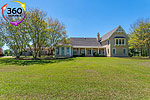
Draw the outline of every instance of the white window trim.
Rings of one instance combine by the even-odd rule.
[[[116,55],[116,48],[111,48],[113,49],[112,50],[113,55],[115,55]],[[113,52],[114,49],[115,49],[115,54]]]
[[[119,45],[124,46],[126,45],[126,38],[115,38],[115,46],[121,46]],[[118,39],[118,44],[116,44],[116,43]],[[123,42],[124,39],[124,44],[122,44]],[[121,43],[120,45],[120,41],[121,39]]]

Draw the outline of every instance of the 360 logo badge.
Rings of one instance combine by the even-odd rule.
[[[25,16],[26,7],[25,3],[23,3],[19,1],[13,1],[11,2],[18,3],[22,6],[18,8],[14,7],[8,7],[8,3],[4,5],[1,9],[2,9],[2,15],[5,20],[11,24],[15,26],[19,26],[17,25],[19,24],[25,19],[26,15]],[[22,17],[22,19],[18,21],[11,21],[7,19],[8,17]],[[7,13],[7,18],[5,16]]]

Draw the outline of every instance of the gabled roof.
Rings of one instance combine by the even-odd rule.
[[[74,46],[100,46],[100,44],[97,39],[98,38],[70,38],[71,42],[71,45]]]
[[[107,33],[101,37],[101,41],[104,41],[108,39],[112,36],[115,31],[118,31],[116,30],[123,27],[119,26],[118,27]]]
[[[100,47],[101,46],[100,41],[104,41],[108,39],[112,36],[114,32],[119,31],[120,31],[121,28],[121,32],[123,30],[124,31],[122,27],[120,26],[118,26],[118,27],[109,32],[101,37],[99,42],[97,39],[98,38],[79,38],[81,37],[78,38],[72,37],[68,40],[70,40],[69,46],[70,45],[75,47],[76,45],[78,47],[80,46],[83,47],[81,46],[85,47],[83,46],[90,47]],[[65,45],[65,44],[64,44],[60,42],[58,45]],[[69,44],[66,44],[66,46],[67,45]]]

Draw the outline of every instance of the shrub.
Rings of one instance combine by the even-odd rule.
[[[99,54],[96,52],[94,52],[93,55],[95,57],[99,57]]]
[[[0,54],[0,57],[5,56],[4,54]]]
[[[95,57],[105,57],[105,55],[101,55],[96,52],[94,52],[93,55]]]
[[[79,56],[81,57],[85,57],[85,54],[83,53]]]
[[[107,57],[104,55],[99,55],[99,57]]]
[[[129,56],[132,57],[133,55],[133,53],[129,53]]]

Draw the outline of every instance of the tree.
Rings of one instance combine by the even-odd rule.
[[[46,43],[47,39],[46,37],[47,27],[47,23],[45,22],[46,14],[46,13],[37,9],[31,9],[33,10],[29,10],[27,13],[27,23],[29,24],[26,24],[27,29],[26,32],[26,34],[27,32],[30,39],[30,42],[32,46],[32,47],[28,45],[30,49],[32,52],[33,58],[36,59],[37,59],[38,54],[40,54],[42,49],[42,47],[44,47]]]
[[[133,28],[132,26],[132,30],[130,34],[130,38],[129,42],[130,48],[136,48],[137,50],[141,50],[141,55],[143,51],[144,53],[144,51],[142,50],[147,49],[147,53],[150,59],[150,21],[146,19],[147,20],[143,20],[137,23],[136,27]]]
[[[51,19],[53,18],[47,18],[46,13],[43,11],[36,9],[31,9],[26,12],[26,17],[24,21],[20,24],[17,27],[12,25],[5,21],[1,20],[0,29],[0,35],[2,39],[3,42],[7,44],[7,45],[14,53],[17,59],[18,58],[22,55],[22,53],[27,51],[29,48],[31,52],[34,59],[37,59],[37,56],[41,56],[41,52],[44,47],[44,49],[46,48],[50,49],[55,47],[60,41],[65,41],[65,42],[67,41],[66,37],[67,39],[66,33],[65,26],[56,19],[56,20]],[[15,18],[17,19],[12,19],[14,20],[19,19]]]
[[[48,18],[47,21],[47,36],[46,34],[47,38],[46,47],[48,47],[48,48],[49,53],[51,49],[52,50],[60,41],[61,43],[63,39],[64,41],[67,37],[65,28],[64,24],[60,23],[56,18],[55,20],[51,18]],[[66,39],[65,44],[67,41]]]
[[[23,34],[19,31],[23,29],[22,28],[20,24],[18,27],[12,25],[7,22],[1,20],[2,24],[0,25],[1,29],[0,30],[0,34],[2,38],[1,38],[4,43],[6,43],[9,48],[12,49],[16,57],[16,58],[20,58],[20,57],[23,51],[24,52],[26,48],[26,46],[23,41],[24,41],[24,37],[23,39],[24,34]]]
[[[12,56],[13,55],[11,50],[7,49],[8,50],[4,50],[4,55],[7,56]]]
[[[5,43],[4,44],[1,40],[0,44],[0,48],[2,48],[3,47]]]

